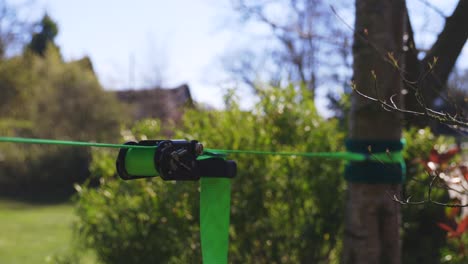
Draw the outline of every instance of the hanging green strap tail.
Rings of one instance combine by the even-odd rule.
[[[200,204],[200,230],[201,236],[202,258],[204,264],[228,264],[229,229],[231,188],[231,179],[225,178],[202,178],[200,179],[201,183]]]
[[[229,233],[230,215],[231,185],[231,179],[227,178],[222,178],[225,175],[219,175],[220,178],[201,177],[200,182],[201,186],[200,199],[200,229],[202,253],[203,264],[228,264],[228,258]],[[205,151],[204,155],[200,156],[197,160],[213,159],[225,159],[226,155],[212,153]]]

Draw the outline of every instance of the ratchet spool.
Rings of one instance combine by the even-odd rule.
[[[237,172],[237,167],[234,161],[225,160],[224,156],[212,153],[205,153],[203,156],[203,145],[195,140],[190,141],[182,140],[146,140],[138,142],[128,142],[123,145],[148,146],[155,148],[121,148],[116,162],[117,171],[120,177],[125,180],[129,180],[154,177],[159,176],[164,180],[196,181],[203,177],[214,177],[233,178]]]

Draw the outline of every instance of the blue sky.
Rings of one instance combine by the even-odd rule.
[[[39,0],[33,5],[37,7],[33,16],[40,16],[46,11],[58,22],[60,31],[57,41],[66,60],[81,58],[86,55],[91,57],[101,82],[106,89],[119,89],[133,87],[147,87],[153,84],[157,75],[162,75],[163,86],[170,87],[186,83],[190,85],[195,99],[217,106],[221,106],[222,91],[218,84],[222,76],[218,59],[229,46],[236,41],[235,30],[222,30],[229,23],[229,0],[188,1],[184,0],[159,1],[143,0],[126,1],[122,0],[104,1],[83,0],[77,1]],[[162,74],[157,70],[162,68]]]
[[[84,56],[90,56],[101,82],[106,89],[119,89],[133,87],[147,87],[154,83],[157,76],[162,76],[163,87],[172,87],[184,83],[190,84],[194,99],[221,108],[223,91],[232,84],[226,81],[227,77],[221,66],[220,57],[243,45],[250,45],[249,38],[252,32],[262,32],[261,28],[246,29],[236,25],[236,17],[232,10],[230,0],[66,0],[35,0],[28,17],[38,20],[47,11],[58,23],[60,31],[57,41],[66,60],[78,59]],[[429,9],[410,0],[410,11],[420,13],[413,16],[414,27],[429,28],[429,33],[416,35],[420,43],[431,43],[443,24],[443,20],[433,15],[434,19],[429,22],[424,16],[432,13]],[[432,1],[448,15],[453,10],[456,0]],[[468,68],[468,52],[466,46],[458,64]],[[10,3],[24,3],[24,0],[11,0]],[[318,104],[323,107],[326,103],[322,99]]]

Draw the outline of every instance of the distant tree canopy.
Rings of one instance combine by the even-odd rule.
[[[1,99],[0,117],[27,120],[34,123],[33,135],[45,137],[72,137],[84,140],[109,140],[119,134],[119,125],[122,114],[119,109],[118,104],[111,94],[105,92],[100,85],[94,73],[90,68],[86,60],[82,60],[71,62],[62,62],[58,50],[50,44],[41,58],[32,52],[27,52],[23,55],[6,60],[0,62],[0,89],[3,95]]]
[[[113,94],[105,92],[99,83],[93,69],[91,61],[87,58],[69,62],[64,62],[58,48],[53,41],[58,32],[57,26],[49,16],[45,15],[41,22],[41,30],[33,35],[31,42],[20,55],[0,60],[0,135],[45,138],[68,139],[87,141],[107,141],[114,142],[119,138],[121,125],[125,115]],[[82,149],[47,146],[16,145],[2,144],[0,150],[3,162],[0,159],[0,193],[5,194],[12,193],[17,194],[21,192],[29,194],[40,192],[44,193],[51,192],[70,193],[73,189],[73,183],[83,181],[89,174],[88,167],[90,159],[89,149]]]
[[[37,54],[43,56],[48,44],[51,44],[55,45],[54,40],[58,33],[58,27],[55,21],[53,21],[51,17],[47,14],[46,13],[39,24],[39,28],[38,32],[34,33],[32,36],[31,42],[29,43],[28,48],[29,49]]]

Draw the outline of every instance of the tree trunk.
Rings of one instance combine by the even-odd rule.
[[[355,39],[353,47],[354,66],[354,81],[358,90],[367,95],[380,98],[390,98],[393,94],[397,104],[401,104],[401,94],[402,82],[399,71],[386,59],[391,52],[401,68],[404,67],[402,56],[403,32],[405,21],[405,2],[401,0],[356,0],[356,6]],[[400,219],[400,206],[389,197],[401,190],[401,184],[380,182],[352,181],[348,179],[348,185],[343,262],[347,264],[356,263],[401,263],[401,244],[399,235]],[[384,111],[380,105],[370,101],[354,93],[352,97],[352,104],[350,116],[349,136],[350,140],[370,141],[399,141],[401,137],[402,123],[402,117],[399,113]],[[372,175],[377,179],[382,175]]]

